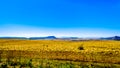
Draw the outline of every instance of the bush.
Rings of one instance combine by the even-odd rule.
[[[29,60],[31,61],[24,63],[26,62],[24,62],[20,64],[20,68],[26,67],[33,68],[32,61],[32,59]]]
[[[83,44],[79,46],[78,49],[80,50],[84,50]]]
[[[2,64],[0,68],[8,68],[8,66],[5,62],[5,64]]]
[[[15,66],[20,65],[20,62],[12,62],[11,60],[10,66]]]

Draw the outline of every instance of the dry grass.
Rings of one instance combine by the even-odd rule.
[[[38,58],[50,59],[63,60],[76,61],[89,62],[106,63],[115,63],[120,64],[120,41],[71,41],[55,40],[9,40],[1,39],[0,42],[0,48],[1,56],[4,57],[21,57]],[[80,50],[79,47],[81,46],[81,44],[84,49],[85,50]]]

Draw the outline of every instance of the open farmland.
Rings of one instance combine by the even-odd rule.
[[[120,41],[102,41],[98,40],[80,41],[74,41],[56,40],[15,40],[1,39],[0,42],[0,60],[2,65],[4,61],[5,62],[9,62],[12,61],[12,62],[16,59],[20,59],[16,61],[22,62],[22,60],[24,64],[24,61],[29,60],[29,62],[30,63],[35,65],[32,66],[37,66],[37,63],[39,66],[39,64],[43,66],[50,66],[48,67],[51,68],[77,68],[88,67],[88,68],[93,67],[97,68],[97,67],[101,68],[106,66],[107,67],[112,67],[110,68],[116,67],[114,68],[118,67],[119,68],[120,66]],[[56,66],[60,66],[60,67],[58,67]],[[63,67],[61,67],[61,66],[65,66]],[[32,59],[30,60],[28,59]],[[39,62],[38,60],[39,58]],[[61,65],[62,64],[64,65]]]

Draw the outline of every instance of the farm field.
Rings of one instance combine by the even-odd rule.
[[[77,41],[59,40],[26,40],[4,39],[0,39],[0,64],[1,68],[5,67],[6,68],[26,68],[120,68],[120,41],[106,40],[97,40],[81,41]]]

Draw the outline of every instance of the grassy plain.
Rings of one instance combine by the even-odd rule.
[[[12,39],[14,40],[4,39],[0,39],[0,61],[1,61],[0,65],[3,66],[4,66],[6,62],[20,62],[20,64],[16,65],[16,68],[18,67],[19,68],[20,66],[20,65],[24,64],[23,67],[24,67],[28,65],[29,68],[32,64],[32,68],[44,67],[45,68],[106,68],[104,67],[111,68],[120,68],[120,41],[106,40],[108,41],[102,40],[103,41],[99,40],[79,41],[75,41],[59,40],[18,40]],[[8,64],[8,66],[9,68],[11,64],[6,63]]]

